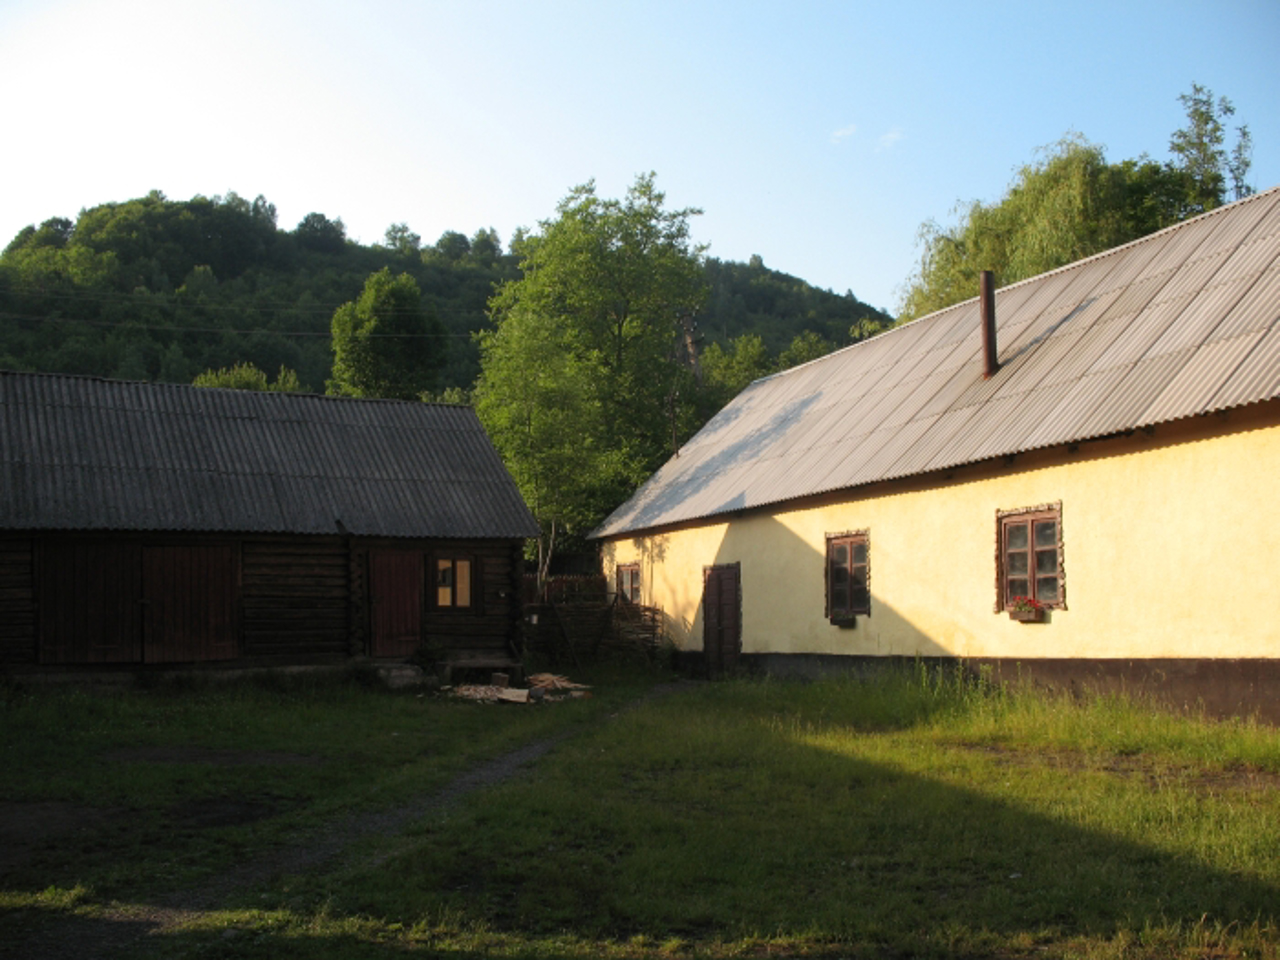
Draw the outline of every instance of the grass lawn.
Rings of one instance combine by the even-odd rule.
[[[134,943],[129,956],[176,957],[570,956],[1280,957],[1280,733],[1264,726],[1200,722],[1109,699],[1080,703],[1007,693],[923,671],[808,683],[747,680],[705,684],[619,712],[658,677],[599,673],[595,699],[553,706],[497,707],[369,690],[354,684],[143,691],[123,695],[44,690],[11,697],[0,718],[6,772],[0,806],[37,802],[82,810],[83,825],[29,852],[25,866],[0,873],[0,944],[64,916],[92,919],[113,903],[145,903],[175,886],[195,886],[257,850],[290,843],[346,811],[387,808],[431,792],[476,761],[567,729],[572,735],[524,774],[414,819],[395,844],[369,845],[376,865],[350,859],[234,891],[178,928]],[[206,751],[203,762],[159,762],[141,748]],[[208,813],[234,801],[249,805],[244,822],[220,824]]]

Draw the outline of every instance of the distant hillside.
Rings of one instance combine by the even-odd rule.
[[[799,334],[809,331],[838,347],[851,343],[850,327],[865,318],[879,325],[889,325],[894,321],[891,316],[859,300],[850,291],[842,295],[815,287],[798,278],[767,268],[757,255],[747,263],[708,258],[706,265],[710,294],[707,307],[699,320],[699,328],[709,340],[725,345],[746,333],[760,336],[770,354],[776,355],[785,350]]]
[[[236,195],[175,201],[155,191],[145,197],[84,210],[75,222],[58,217],[20,231],[0,256],[0,368],[188,383],[200,372],[248,361],[273,375],[282,365],[296,371],[304,388],[322,392],[332,364],[328,335],[334,309],[358,296],[366,277],[383,267],[413,275],[446,332],[439,349],[446,355],[439,388],[470,388],[478,372],[478,355],[471,334],[488,325],[486,304],[496,285],[519,275],[518,259],[504,250],[495,232],[482,229],[471,237],[451,231],[425,247],[406,227],[392,228],[384,244],[365,246],[348,240],[341,222],[313,212],[291,231],[277,227],[275,208],[261,196],[252,202]],[[750,264],[707,260],[709,302],[697,322],[703,342],[726,344],[747,333],[759,336],[772,356],[783,352],[798,334],[809,331],[835,347],[850,343],[850,326],[864,318],[887,323],[890,318],[848,294],[841,296],[767,268],[754,256]]]

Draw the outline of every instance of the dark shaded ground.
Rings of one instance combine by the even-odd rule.
[[[0,956],[37,960],[62,960],[69,957],[92,960],[123,956],[142,937],[170,929],[208,911],[219,909],[232,894],[263,885],[276,876],[301,873],[345,860],[351,865],[375,866],[395,854],[393,850],[371,855],[362,849],[369,841],[394,837],[426,815],[447,808],[472,793],[511,778],[574,734],[572,730],[522,747],[463,773],[438,791],[392,809],[339,817],[298,844],[268,852],[198,887],[178,891],[151,904],[111,909],[94,918],[70,917],[46,927],[25,941],[0,944]],[[0,874],[23,862],[43,842],[97,827],[120,813],[69,803],[0,803]],[[142,748],[111,752],[109,759],[230,765],[317,762],[302,755],[172,748]],[[186,803],[174,814],[188,826],[197,828],[252,822],[277,812],[268,804],[227,799]],[[659,685],[623,709],[631,709],[651,699],[692,687],[687,681]]]

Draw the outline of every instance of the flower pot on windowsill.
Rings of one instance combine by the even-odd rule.
[[[1036,623],[1043,622],[1045,615],[1045,608],[1018,609],[1010,608],[1008,612],[1010,619],[1015,621]]]

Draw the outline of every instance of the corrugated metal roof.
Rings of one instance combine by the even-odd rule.
[[[713,419],[592,535],[613,536],[1106,435],[1280,397],[1280,188],[1276,188],[1112,250],[997,291],[996,306],[1000,369],[989,381],[984,378],[976,297],[792,370],[753,383]]]
[[[446,405],[239,391],[0,371],[0,529],[109,529],[336,534],[339,521],[350,533],[362,536],[488,538],[535,537],[538,527],[471,408]]]

